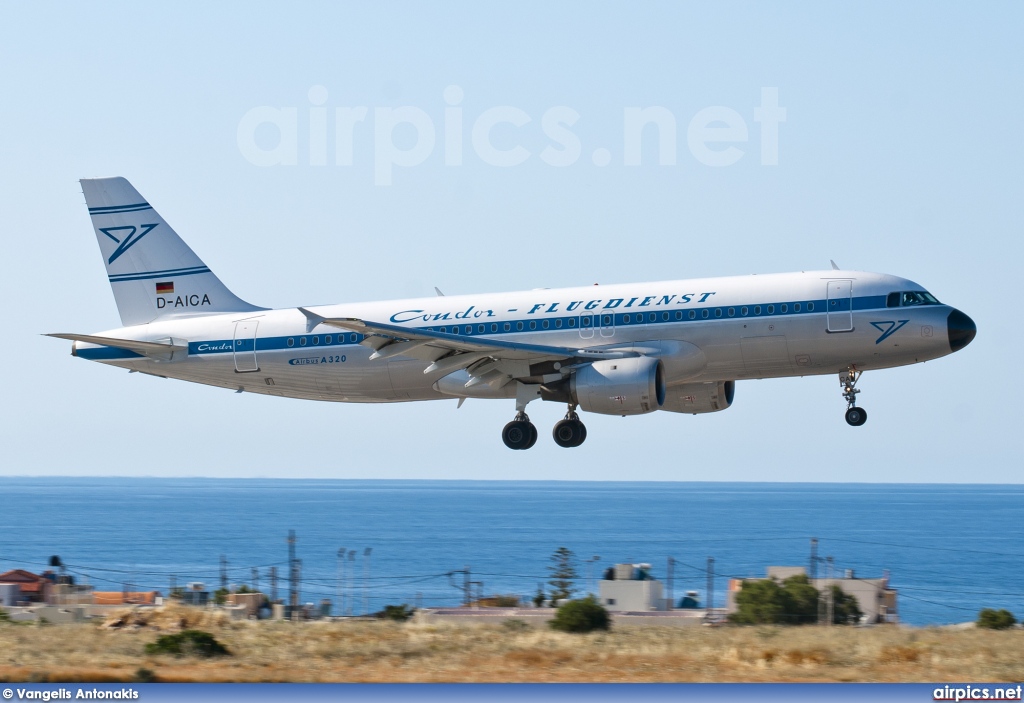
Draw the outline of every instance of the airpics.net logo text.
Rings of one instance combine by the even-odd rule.
[[[582,115],[570,106],[550,106],[539,118],[539,128],[547,143],[535,153],[521,143],[537,139],[525,131],[538,128],[534,116],[519,108],[507,105],[488,108],[476,114],[467,114],[463,106],[464,89],[454,84],[443,89],[443,117],[439,126],[427,111],[417,106],[385,107],[349,106],[327,107],[328,89],[317,84],[308,90],[309,105],[302,108],[263,106],[251,108],[239,121],[236,134],[239,151],[248,162],[259,167],[308,165],[349,167],[354,165],[357,138],[372,136],[372,160],[375,185],[391,186],[396,167],[410,168],[422,165],[440,148],[445,167],[459,167],[473,157],[481,164],[502,168],[516,167],[536,158],[550,167],[567,167],[578,163],[584,154],[583,141],[573,130]],[[671,109],[659,106],[623,107],[620,152],[622,166],[642,166],[645,140],[655,140],[657,153],[656,164],[675,167],[681,130],[692,158],[708,167],[725,167],[738,163],[746,155],[751,139],[747,117],[730,107],[712,106],[697,110],[682,127]],[[779,165],[780,124],[786,121],[786,109],[779,105],[778,87],[762,87],[759,105],[747,116],[755,123],[762,167]],[[589,157],[595,167],[610,166],[615,158],[612,150],[603,146],[590,149]],[[465,156],[467,137],[472,157]],[[503,138],[497,141],[493,136],[501,129]],[[300,133],[309,141],[300,147]],[[333,155],[327,146],[333,140]]]

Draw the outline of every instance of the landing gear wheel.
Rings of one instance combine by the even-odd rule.
[[[533,423],[527,422],[527,424],[530,434],[530,438],[528,444],[522,449],[529,449],[533,447],[536,443],[539,435],[538,431]]]
[[[502,439],[505,445],[511,449],[516,450],[523,450],[528,449],[534,445],[537,439],[538,435],[537,431],[534,425],[527,419],[525,420],[514,420],[505,425],[502,432]]]
[[[575,420],[563,419],[556,424],[553,429],[552,434],[555,443],[564,448],[571,448],[579,446],[585,440],[586,434],[586,429],[582,422]]]
[[[585,425],[580,421],[578,416],[575,411],[577,406],[574,404],[569,404],[567,415],[554,426],[552,434],[555,442],[560,446],[566,448],[571,448],[580,446],[585,440],[587,436],[587,431]]]
[[[866,422],[867,414],[863,408],[857,407],[850,407],[845,414],[845,418],[848,424],[852,426],[861,426]]]

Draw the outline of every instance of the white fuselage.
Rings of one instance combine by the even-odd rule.
[[[759,378],[828,374],[900,366],[937,358],[953,352],[947,321],[954,308],[941,304],[891,306],[890,293],[925,290],[909,280],[887,275],[836,270],[825,271],[641,283],[318,306],[312,310],[325,318],[353,318],[469,337],[583,349],[633,349],[662,359],[668,386]],[[149,358],[124,349],[75,342],[75,355],[146,373],[245,391],[297,398],[352,402],[388,402],[450,398],[474,393],[441,392],[436,385],[445,372],[423,373],[430,362],[402,355],[370,360],[374,350],[359,333],[321,325],[311,328],[308,316],[296,308],[210,314],[170,295],[164,303],[165,316],[151,323],[109,330],[102,336],[143,341],[171,341],[188,349],[165,359]],[[686,355],[675,353],[685,345]]]

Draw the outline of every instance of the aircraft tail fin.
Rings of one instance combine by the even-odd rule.
[[[126,326],[145,324],[161,318],[194,316],[198,314],[257,311],[261,309],[240,299],[230,291],[125,178],[115,177],[80,181],[122,323]]]

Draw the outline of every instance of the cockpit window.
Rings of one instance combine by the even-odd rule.
[[[890,293],[887,297],[887,307],[904,307],[926,305],[936,305],[941,303],[931,294],[925,291],[905,291]]]

